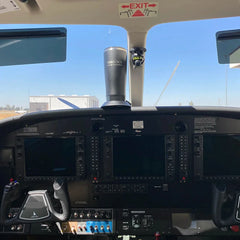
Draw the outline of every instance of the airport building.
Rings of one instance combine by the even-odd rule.
[[[34,112],[51,110],[68,109],[92,108],[98,107],[99,105],[99,100],[94,96],[85,95],[81,96],[75,95],[69,96],[61,95],[59,96],[49,95],[47,96],[30,96],[29,99],[29,105],[30,112]]]

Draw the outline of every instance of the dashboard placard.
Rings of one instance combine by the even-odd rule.
[[[212,117],[196,117],[194,120],[194,131],[196,134],[203,133],[215,133],[216,131],[216,118]]]

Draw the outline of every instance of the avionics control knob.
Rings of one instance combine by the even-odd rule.
[[[17,231],[21,231],[23,228],[23,226],[21,224],[17,226]]]
[[[101,124],[97,122],[93,124],[92,127],[92,131],[95,132],[101,131],[103,128],[102,124]]]
[[[79,217],[82,218],[84,217],[84,213],[82,212],[80,212]]]
[[[132,219],[132,224],[133,228],[137,228],[135,229],[140,228],[141,223],[139,215],[134,215]]]
[[[94,215],[94,218],[98,219],[97,218],[99,217],[99,213],[97,211]]]
[[[109,219],[113,216],[111,216],[111,212],[108,211],[105,213],[105,217],[108,219]]]
[[[78,217],[78,213],[76,212],[73,213],[74,218],[77,218]]]
[[[90,218],[91,217],[91,213],[89,211],[87,214],[87,218]]]
[[[105,212],[104,211],[100,211],[99,217],[102,218],[104,218]]]
[[[180,121],[179,121],[175,124],[175,128],[176,132],[185,132],[187,128],[186,124],[184,122]]]
[[[15,231],[17,227],[16,225],[12,225],[10,229],[12,230],[10,231]]]

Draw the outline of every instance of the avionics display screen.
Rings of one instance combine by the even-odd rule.
[[[25,166],[26,176],[75,176],[76,169],[75,158],[75,138],[24,138],[25,158]]]
[[[114,176],[130,176],[134,177],[139,176],[149,177],[152,176],[156,176],[160,177],[165,175],[165,153],[164,136],[141,136],[137,137],[117,137],[113,139],[113,172]]]
[[[218,135],[206,135],[203,139],[203,174],[206,176],[228,176],[232,175],[233,176],[240,175],[240,135],[236,136],[237,135],[230,135],[224,136]]]

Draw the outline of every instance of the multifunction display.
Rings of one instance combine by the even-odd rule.
[[[165,151],[164,136],[135,136],[131,137],[117,137],[113,138],[113,174],[115,177],[124,176],[130,176],[135,177],[139,176],[146,177],[154,176],[158,177],[164,176],[165,172]]]
[[[205,135],[203,138],[203,176],[240,176],[240,135]]]
[[[76,169],[75,146],[75,138],[39,138],[24,138],[25,162],[25,169],[27,177],[36,176],[72,176],[76,175]]]

